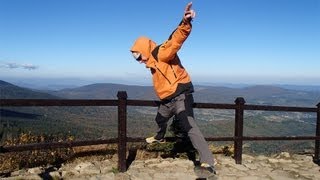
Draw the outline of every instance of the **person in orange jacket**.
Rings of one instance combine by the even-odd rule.
[[[167,127],[168,121],[174,114],[179,121],[179,126],[183,131],[187,133],[194,147],[198,152],[201,165],[200,167],[215,175],[214,162],[213,156],[203,135],[194,121],[193,104],[194,102],[192,93],[195,91],[189,75],[186,70],[182,65],[178,55],[177,54],[190,33],[192,28],[191,20],[195,17],[195,11],[191,8],[193,3],[189,2],[186,6],[182,20],[178,27],[174,30],[168,39],[160,45],[158,45],[148,37],[139,37],[134,43],[130,51],[135,59],[139,62],[145,64],[151,71],[154,89],[161,102],[155,119],[158,125],[159,130],[155,136],[146,139],[147,143],[159,142],[163,142]]]

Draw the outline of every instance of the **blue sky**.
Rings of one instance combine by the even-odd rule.
[[[0,80],[13,79],[39,78],[66,79],[70,78],[91,80],[93,82],[115,82],[133,84],[143,84],[151,85],[150,73],[143,65],[136,62],[128,51],[136,38],[142,35],[150,37],[159,44],[166,40],[182,18],[184,7],[190,1],[182,0],[164,0],[160,1],[140,0],[132,1],[112,0],[0,0]],[[193,0],[193,9],[198,13],[193,23],[193,31],[178,54],[195,83],[209,82],[216,83],[297,84],[320,85],[320,0]]]

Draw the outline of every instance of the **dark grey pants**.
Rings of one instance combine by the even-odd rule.
[[[170,101],[164,102],[159,106],[158,112],[156,117],[156,121],[158,125],[159,129],[155,138],[158,139],[164,138],[166,132],[168,119],[169,120],[174,114],[178,120],[179,126],[183,131],[187,132],[192,144],[199,154],[199,159],[201,163],[207,163],[213,165],[214,163],[213,156],[209,149],[207,142],[205,140],[203,135],[194,120],[193,105],[194,102],[192,94],[181,94]]]

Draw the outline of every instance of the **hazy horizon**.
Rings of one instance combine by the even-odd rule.
[[[115,84],[119,84],[135,86],[152,86],[152,82],[144,80],[138,81],[127,81],[120,79],[92,79],[70,78],[1,78],[0,80],[22,87],[41,90],[61,90],[67,88],[75,88],[88,85],[95,84],[108,83]],[[314,84],[305,84],[283,83],[259,83],[249,82],[245,83],[237,82],[227,82],[220,81],[222,82],[200,81],[193,81],[194,86],[216,86],[236,88],[240,88],[259,85],[274,86],[283,87],[291,89],[302,90],[315,90],[320,91],[320,85]]]

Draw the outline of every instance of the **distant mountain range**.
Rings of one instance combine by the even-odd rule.
[[[68,88],[74,88],[83,86],[97,83],[106,82],[117,84],[125,84],[148,86],[151,86],[150,81],[148,80],[135,81],[134,84],[132,81],[128,81],[121,79],[112,78],[96,79],[92,79],[70,78],[40,78],[42,77],[34,78],[22,78],[24,77],[17,78],[7,77],[3,76],[1,80],[12,83],[17,86],[31,89],[44,90],[49,90],[56,91]],[[253,86],[258,84],[238,83],[220,83],[204,81],[194,81],[193,83],[197,86],[207,86],[220,87],[239,88],[243,88]],[[286,89],[294,90],[311,91],[320,91],[320,85],[305,85],[299,84],[301,85],[293,84],[261,84],[264,85],[279,87]]]
[[[94,84],[83,86],[77,88],[73,88],[65,89],[57,91],[46,91],[49,93],[60,97],[72,99],[116,99],[118,91],[126,91],[128,96],[128,98],[137,99],[141,99],[148,100],[157,99],[154,92],[153,87],[149,86],[144,86],[124,85],[120,84],[104,83],[100,83],[98,84]]]
[[[320,91],[308,91],[287,89],[275,86],[263,85],[259,85],[240,88],[236,88],[212,86],[204,86],[196,85],[194,96],[196,102],[225,103],[234,103],[234,100],[238,97],[243,97],[247,103],[254,104],[280,105],[293,106],[316,106],[320,101]],[[139,86],[118,84],[106,83],[101,83],[88,85],[75,88],[71,88],[54,91],[48,91],[32,90],[27,88],[23,88],[0,80],[0,88],[1,92],[0,97],[4,99],[11,98],[18,99],[22,98],[43,99],[54,99],[58,98],[77,99],[117,99],[117,91],[126,91],[128,95],[128,99],[155,100],[158,100],[155,94],[152,86]]]
[[[26,99],[30,98],[35,99],[56,99],[60,97],[58,97],[47,93],[41,92],[40,92],[26,88],[23,88],[12,84],[4,81],[0,80],[0,98],[3,99]]]

